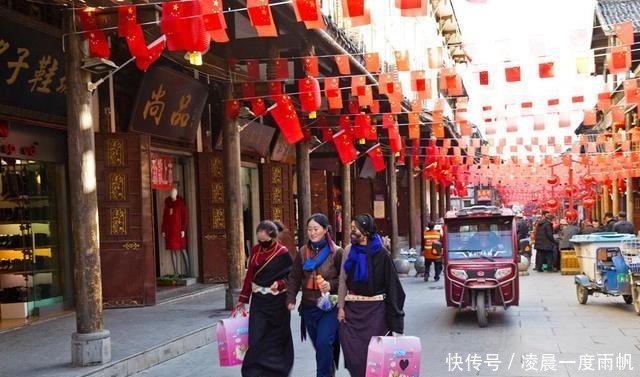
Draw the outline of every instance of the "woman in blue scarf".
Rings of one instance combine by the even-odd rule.
[[[337,367],[339,351],[337,309],[334,305],[325,305],[322,309],[318,305],[318,301],[325,295],[337,294],[343,251],[332,241],[329,231],[329,219],[323,214],[315,213],[307,221],[308,242],[300,248],[294,259],[292,271],[289,277],[287,297],[289,311],[295,308],[297,292],[302,289],[302,297],[299,309],[302,318],[301,325],[301,334],[304,341],[307,332],[316,351],[317,377],[331,377]]]
[[[403,333],[404,327],[404,314],[403,310],[405,295],[389,251],[384,247],[380,236],[377,232],[374,218],[368,214],[362,214],[355,217],[351,224],[351,244],[345,249],[340,277],[338,304],[338,319],[341,323],[339,333],[340,341],[345,360],[345,366],[353,377],[365,377],[368,346],[372,336],[384,336],[390,332]]]

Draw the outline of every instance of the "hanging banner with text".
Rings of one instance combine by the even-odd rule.
[[[0,114],[5,114],[54,123],[66,124],[66,83],[64,60],[61,41],[61,32],[55,28],[30,20],[23,16],[4,9],[0,7]]]
[[[154,66],[145,74],[138,93],[130,125],[132,131],[142,132],[166,139],[195,143],[197,129],[208,94],[208,86],[193,78],[163,66]]]
[[[151,158],[151,183],[152,189],[163,190],[170,190],[173,186],[173,158],[169,156],[152,153]]]

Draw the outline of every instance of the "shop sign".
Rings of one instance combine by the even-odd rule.
[[[485,188],[487,189],[477,189],[476,192],[476,202],[480,202],[491,201],[493,200],[493,190],[489,188]]]
[[[163,138],[191,143],[195,143],[197,129],[208,94],[208,86],[193,78],[163,66],[153,66],[145,75],[138,93],[130,125],[131,130],[149,134]]]
[[[151,182],[152,189],[163,190],[170,190],[173,186],[173,158],[170,156],[155,154],[151,154]]]
[[[0,9],[0,112],[48,122],[64,124],[66,115],[66,82],[64,60],[60,35],[60,31],[48,26],[38,24],[33,21],[25,22],[20,22],[24,17]]]

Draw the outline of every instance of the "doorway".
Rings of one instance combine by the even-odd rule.
[[[249,163],[242,163],[241,174],[242,195],[243,215],[244,243],[245,255],[245,266],[246,266],[251,248],[257,241],[255,230],[260,220],[260,197],[259,174],[257,165]]]

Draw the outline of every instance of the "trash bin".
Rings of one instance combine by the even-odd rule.
[[[637,236],[629,234],[623,234],[612,232],[600,232],[596,233],[581,235],[575,235],[569,241],[573,243],[575,249],[581,271],[592,281],[596,281],[596,275],[597,269],[596,265],[598,249],[602,250],[610,248],[612,249],[616,248],[620,252],[623,241],[635,240]]]

